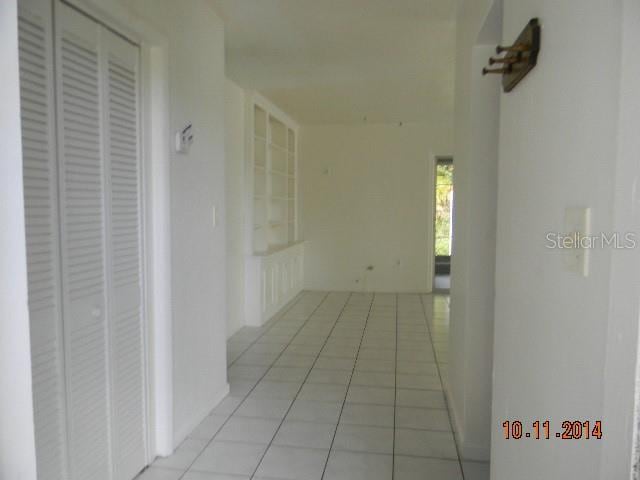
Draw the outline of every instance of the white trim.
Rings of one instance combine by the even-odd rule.
[[[447,406],[448,411],[453,424],[454,434],[455,440],[458,446],[459,450],[461,450],[464,443],[464,436],[461,421],[462,420],[455,409],[455,405],[451,391],[451,390],[448,384],[443,385],[446,398]]]
[[[609,278],[609,300],[607,334],[604,344],[606,355],[604,368],[602,419],[606,437],[601,450],[600,471],[593,475],[604,479],[624,479],[637,478],[638,447],[637,431],[640,418],[638,398],[640,387],[638,360],[640,303],[640,247],[632,249],[613,249],[611,255],[611,268]],[[640,139],[637,133],[638,118],[640,114],[640,88],[637,79],[640,74],[640,63],[637,57],[637,44],[640,39],[640,4],[634,0],[623,0],[620,12],[620,83],[616,157],[611,166],[615,171],[612,232],[638,232],[640,228],[640,191],[637,186],[640,181]]]
[[[490,456],[490,448],[485,445],[476,444],[468,442],[463,442],[464,446],[461,448],[459,445],[459,451],[461,459],[464,462],[471,461],[481,463],[488,463]]]
[[[144,234],[146,352],[147,422],[148,428],[147,459],[149,463],[157,456],[168,456],[174,451],[173,418],[173,353],[171,287],[170,218],[170,193],[169,88],[168,56],[169,48],[167,37],[123,7],[98,0],[64,0],[69,4],[109,25],[139,45],[141,57],[141,111],[142,123],[141,127]]]
[[[188,435],[192,433],[202,420],[211,414],[212,410],[206,410],[201,412],[193,417],[197,421],[185,424],[175,435],[177,444],[182,443],[186,439]],[[214,395],[214,399],[212,403],[215,406],[219,405],[222,400],[230,393],[230,386],[227,382],[224,387]]]
[[[456,443],[461,462],[472,461],[486,463],[490,457],[490,445],[482,445],[465,440],[464,431],[462,427],[462,418],[455,409],[455,403],[453,400],[451,391],[448,385],[444,385],[444,391],[447,402],[447,407],[453,426],[454,432],[454,439]]]
[[[2,143],[2,159],[0,165],[0,253],[2,257],[0,264],[0,423],[2,430],[0,437],[0,478],[28,480],[36,480],[36,458],[34,432],[30,328],[27,301],[28,294],[22,159],[20,96],[19,87],[18,30],[17,0],[3,0],[0,4],[0,57],[3,69],[0,79],[0,139]]]
[[[434,288],[435,274],[435,227],[436,205],[436,182],[437,178],[436,174],[437,160],[440,156],[434,154],[430,151],[427,166],[427,180],[430,191],[431,189],[430,202],[431,202],[430,209],[426,209],[429,213],[427,220],[427,251],[428,259],[427,263],[428,271],[426,289],[426,293],[432,293]]]
[[[166,48],[158,47],[143,48],[143,68],[144,82],[148,87],[143,95],[143,125],[150,126],[148,133],[143,126],[144,156],[146,190],[145,194],[147,219],[146,238],[147,279],[148,337],[150,404],[150,433],[154,437],[150,445],[155,446],[152,450],[156,455],[167,456],[173,452],[173,336],[171,291],[170,210],[170,195],[169,146],[166,141],[169,128],[168,108],[168,61]]]

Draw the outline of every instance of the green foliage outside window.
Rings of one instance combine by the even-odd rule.
[[[435,254],[438,256],[447,256],[451,255],[451,238],[450,234],[451,230],[453,190],[453,164],[437,164],[435,219]]]

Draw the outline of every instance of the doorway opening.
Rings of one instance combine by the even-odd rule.
[[[453,159],[450,157],[436,158],[434,216],[434,292],[449,292],[450,288],[451,259],[453,236],[453,213],[454,195],[453,180],[454,170]]]

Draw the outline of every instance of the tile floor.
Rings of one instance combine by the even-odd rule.
[[[448,319],[448,297],[436,295],[374,294],[323,292],[304,292],[290,305],[262,328],[244,328],[228,341],[230,395],[199,425],[170,458],[158,459],[138,480],[463,480],[475,480],[489,479],[487,464],[460,462],[442,389],[442,377],[446,382]]]

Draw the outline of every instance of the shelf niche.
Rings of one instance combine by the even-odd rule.
[[[252,223],[253,253],[262,255],[271,251],[280,250],[288,245],[292,245],[299,241],[298,234],[297,197],[297,125],[263,99],[256,95],[251,102],[252,126],[252,144],[250,164],[253,171],[253,190],[251,194],[253,201]]]

